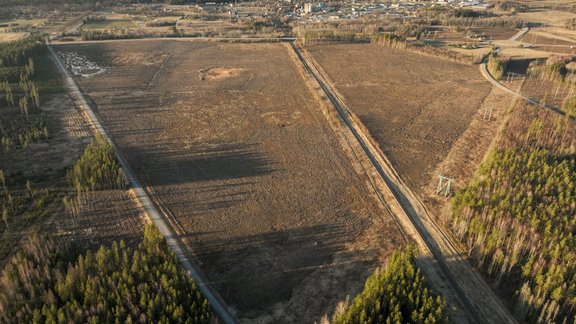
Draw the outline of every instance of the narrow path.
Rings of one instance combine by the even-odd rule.
[[[512,36],[509,40],[514,41],[518,40],[521,37],[527,33],[530,29],[529,27],[524,27],[526,28],[522,28],[519,32]]]
[[[209,301],[214,312],[224,323],[229,324],[236,322],[219,295],[215,291],[214,289],[205,279],[194,263],[185,246],[174,229],[168,216],[160,212],[156,205],[149,196],[147,190],[140,183],[113,140],[107,133],[99,119],[85,99],[81,91],[74,80],[61,62],[57,54],[50,44],[47,44],[52,59],[62,76],[68,89],[70,94],[79,105],[83,113],[88,117],[89,121],[93,128],[111,143],[115,150],[116,156],[126,175],[138,201],[165,239],[169,247],[172,249],[182,265],[189,273],[195,281],[198,287],[207,300]]]
[[[351,132],[380,177],[386,185],[384,196],[388,198],[387,202],[390,208],[408,233],[413,233],[412,237],[419,246],[423,253],[431,255],[434,261],[427,264],[428,268],[423,271],[441,272],[440,276],[433,276],[439,280],[446,280],[459,301],[460,311],[464,311],[469,322],[478,323],[516,323],[515,319],[494,293],[477,271],[475,271],[461,255],[446,233],[432,219],[424,206],[410,189],[403,182],[386,157],[378,151],[354,119],[352,114],[346,107],[334,88],[310,55],[303,49],[292,43],[292,47],[306,71],[311,74],[327,97],[345,125],[347,129]]]

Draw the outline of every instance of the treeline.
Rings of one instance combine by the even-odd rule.
[[[196,284],[180,266],[174,254],[168,247],[154,226],[149,224],[145,229],[143,242],[136,248],[127,247],[122,240],[108,248],[101,246],[97,252],[90,251],[71,260],[71,252],[70,248],[47,237],[35,236],[28,240],[23,247],[8,263],[3,270],[0,280],[0,322],[11,323],[62,323],[66,322],[87,323],[137,322],[166,323],[211,323],[213,318],[208,301],[202,296]]]
[[[89,143],[72,169],[68,170],[67,177],[71,187],[75,189],[75,193],[72,197],[66,196],[62,199],[66,211],[74,218],[78,217],[82,211],[86,201],[83,198],[86,192],[98,190],[117,189],[123,189],[126,183],[121,167],[116,159],[114,149],[106,139],[97,133],[95,138]]]
[[[102,4],[100,5],[109,4],[122,3],[126,4],[133,3],[137,3],[137,0],[40,0],[42,1],[34,0],[4,0],[4,5],[8,6],[15,5],[21,6],[22,5],[30,5],[30,6],[39,4],[44,5],[59,5],[63,4],[80,5],[91,5]],[[144,0],[139,2],[145,2]]]
[[[102,40],[125,39],[134,39],[143,38],[146,36],[142,34],[138,34],[128,31],[130,30],[125,30],[81,30],[80,36],[84,40]]]
[[[26,147],[32,142],[48,136],[48,131],[41,118],[31,118],[31,113],[33,109],[39,110],[41,104],[39,87],[35,80],[36,68],[34,60],[45,53],[45,45],[41,38],[29,37],[22,40],[0,44],[0,91],[1,99],[5,104],[5,109],[0,117],[0,143],[4,150],[9,150],[15,146]],[[10,108],[19,108],[20,116],[14,114]]]
[[[498,57],[496,52],[493,52],[488,55],[487,66],[487,68],[492,77],[497,80],[501,80],[503,78],[505,71],[505,63]]]
[[[445,8],[447,7],[434,7],[419,10],[417,15],[419,18],[412,19],[413,23],[426,26],[437,26],[441,25],[446,26],[473,27],[494,27],[517,28],[522,28],[527,26],[528,22],[515,17],[501,16],[496,16],[487,12],[483,13],[480,13],[476,11],[472,13],[468,10]]]
[[[162,3],[178,5],[181,4],[185,4],[195,2],[191,0],[41,0],[41,5],[59,5],[63,4],[78,5],[99,5],[97,6],[105,5],[128,4],[151,3]],[[28,5],[38,5],[39,0],[4,0],[4,6],[12,6],[19,5],[17,6]]]
[[[396,49],[400,49],[423,55],[440,58],[459,63],[468,64],[474,64],[479,63],[481,57],[475,57],[469,56],[456,52],[444,49],[434,47],[418,41],[414,42],[408,42],[402,36],[388,33],[381,33],[373,36],[371,40],[373,43]]]
[[[30,58],[38,55],[44,52],[46,48],[42,38],[38,37],[28,37],[20,40],[4,43],[0,43],[0,67],[11,67],[20,66],[26,64]]]
[[[380,33],[372,36],[371,41],[372,43],[386,46],[386,47],[402,49],[406,49],[407,45],[405,37],[391,33]]]
[[[576,317],[576,216],[576,133],[573,121],[548,111],[527,105],[514,111],[496,148],[481,166],[475,180],[467,187],[457,192],[452,202],[453,206],[451,225],[456,237],[469,249],[471,258],[506,291],[514,291],[515,311],[520,320],[533,323],[540,322],[572,323]]]
[[[495,4],[495,8],[502,11],[508,11],[513,13],[524,12],[528,12],[530,8],[529,7],[528,5],[519,2],[511,1],[502,1],[504,2],[499,2]]]
[[[420,270],[415,264],[415,254],[414,249],[408,248],[393,254],[387,267],[383,270],[378,270],[367,279],[363,290],[353,301],[351,305],[341,310],[334,315],[333,322],[337,324],[376,323],[449,323],[450,319],[447,313],[445,303],[441,297],[435,295],[428,287],[425,279]]]
[[[357,37],[356,33],[346,32],[342,32],[334,30],[325,30],[323,31],[307,31],[301,38],[303,44],[333,43],[346,43],[369,42],[369,38],[363,37]]]
[[[211,36],[198,32],[188,33],[181,29],[176,28],[175,23],[168,32],[152,32],[152,33],[142,30],[117,29],[113,30],[82,30],[80,35],[83,40],[103,40],[126,39],[137,39],[151,37],[164,37],[168,38],[179,37],[190,37]]]
[[[568,81],[567,77],[568,75],[567,64],[571,62],[572,58],[571,57],[557,56],[551,56],[545,60],[538,60],[532,61],[529,65],[527,72],[530,76],[540,78],[545,80],[560,81]]]
[[[571,88],[567,96],[562,104],[559,108],[569,116],[576,117],[576,96],[573,95],[576,84],[576,74],[574,71],[568,70],[567,65],[572,62],[573,58],[569,56],[560,56],[554,55],[545,60],[536,60],[530,63],[527,72],[529,76],[556,83],[559,89],[561,84],[566,84],[567,88]]]
[[[116,159],[113,147],[105,138],[97,133],[94,140],[90,142],[84,150],[80,158],[72,169],[68,171],[68,178],[71,184],[76,190],[78,194],[89,191],[121,188],[125,185],[121,168]]]

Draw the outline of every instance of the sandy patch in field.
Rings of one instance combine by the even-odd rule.
[[[212,68],[205,70],[203,69],[198,72],[198,76],[200,80],[205,81],[217,81],[226,79],[236,77],[243,73],[247,69],[239,68],[231,68],[215,67],[217,68]]]

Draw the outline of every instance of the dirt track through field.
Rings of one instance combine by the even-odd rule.
[[[92,101],[104,123],[137,175],[151,190],[184,233],[181,237],[211,282],[236,312],[242,322],[311,322],[332,311],[337,302],[359,292],[367,275],[383,262],[394,248],[404,243],[392,217],[381,209],[364,183],[369,180],[365,175],[357,174],[324,119],[308,89],[303,85],[282,44],[231,44],[146,41],[128,44],[116,43],[58,46],[59,51],[77,52],[107,69],[105,73],[88,78],[76,77],[83,91]]]
[[[347,128],[362,147],[365,154],[376,171],[383,185],[381,189],[392,211],[407,232],[417,243],[424,257],[420,262],[424,271],[430,279],[433,286],[443,294],[456,308],[456,322],[466,321],[476,323],[492,322],[497,323],[515,323],[514,318],[482,278],[459,253],[447,234],[433,220],[424,206],[410,188],[406,186],[384,154],[379,151],[378,144],[373,141],[365,128],[346,106],[332,83],[308,52],[294,45],[293,47],[304,66],[319,84],[344,122]],[[446,281],[447,285],[441,282]]]

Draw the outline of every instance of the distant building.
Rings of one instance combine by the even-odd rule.
[[[304,12],[307,13],[312,13],[314,10],[314,5],[311,3],[305,3],[304,6]]]

